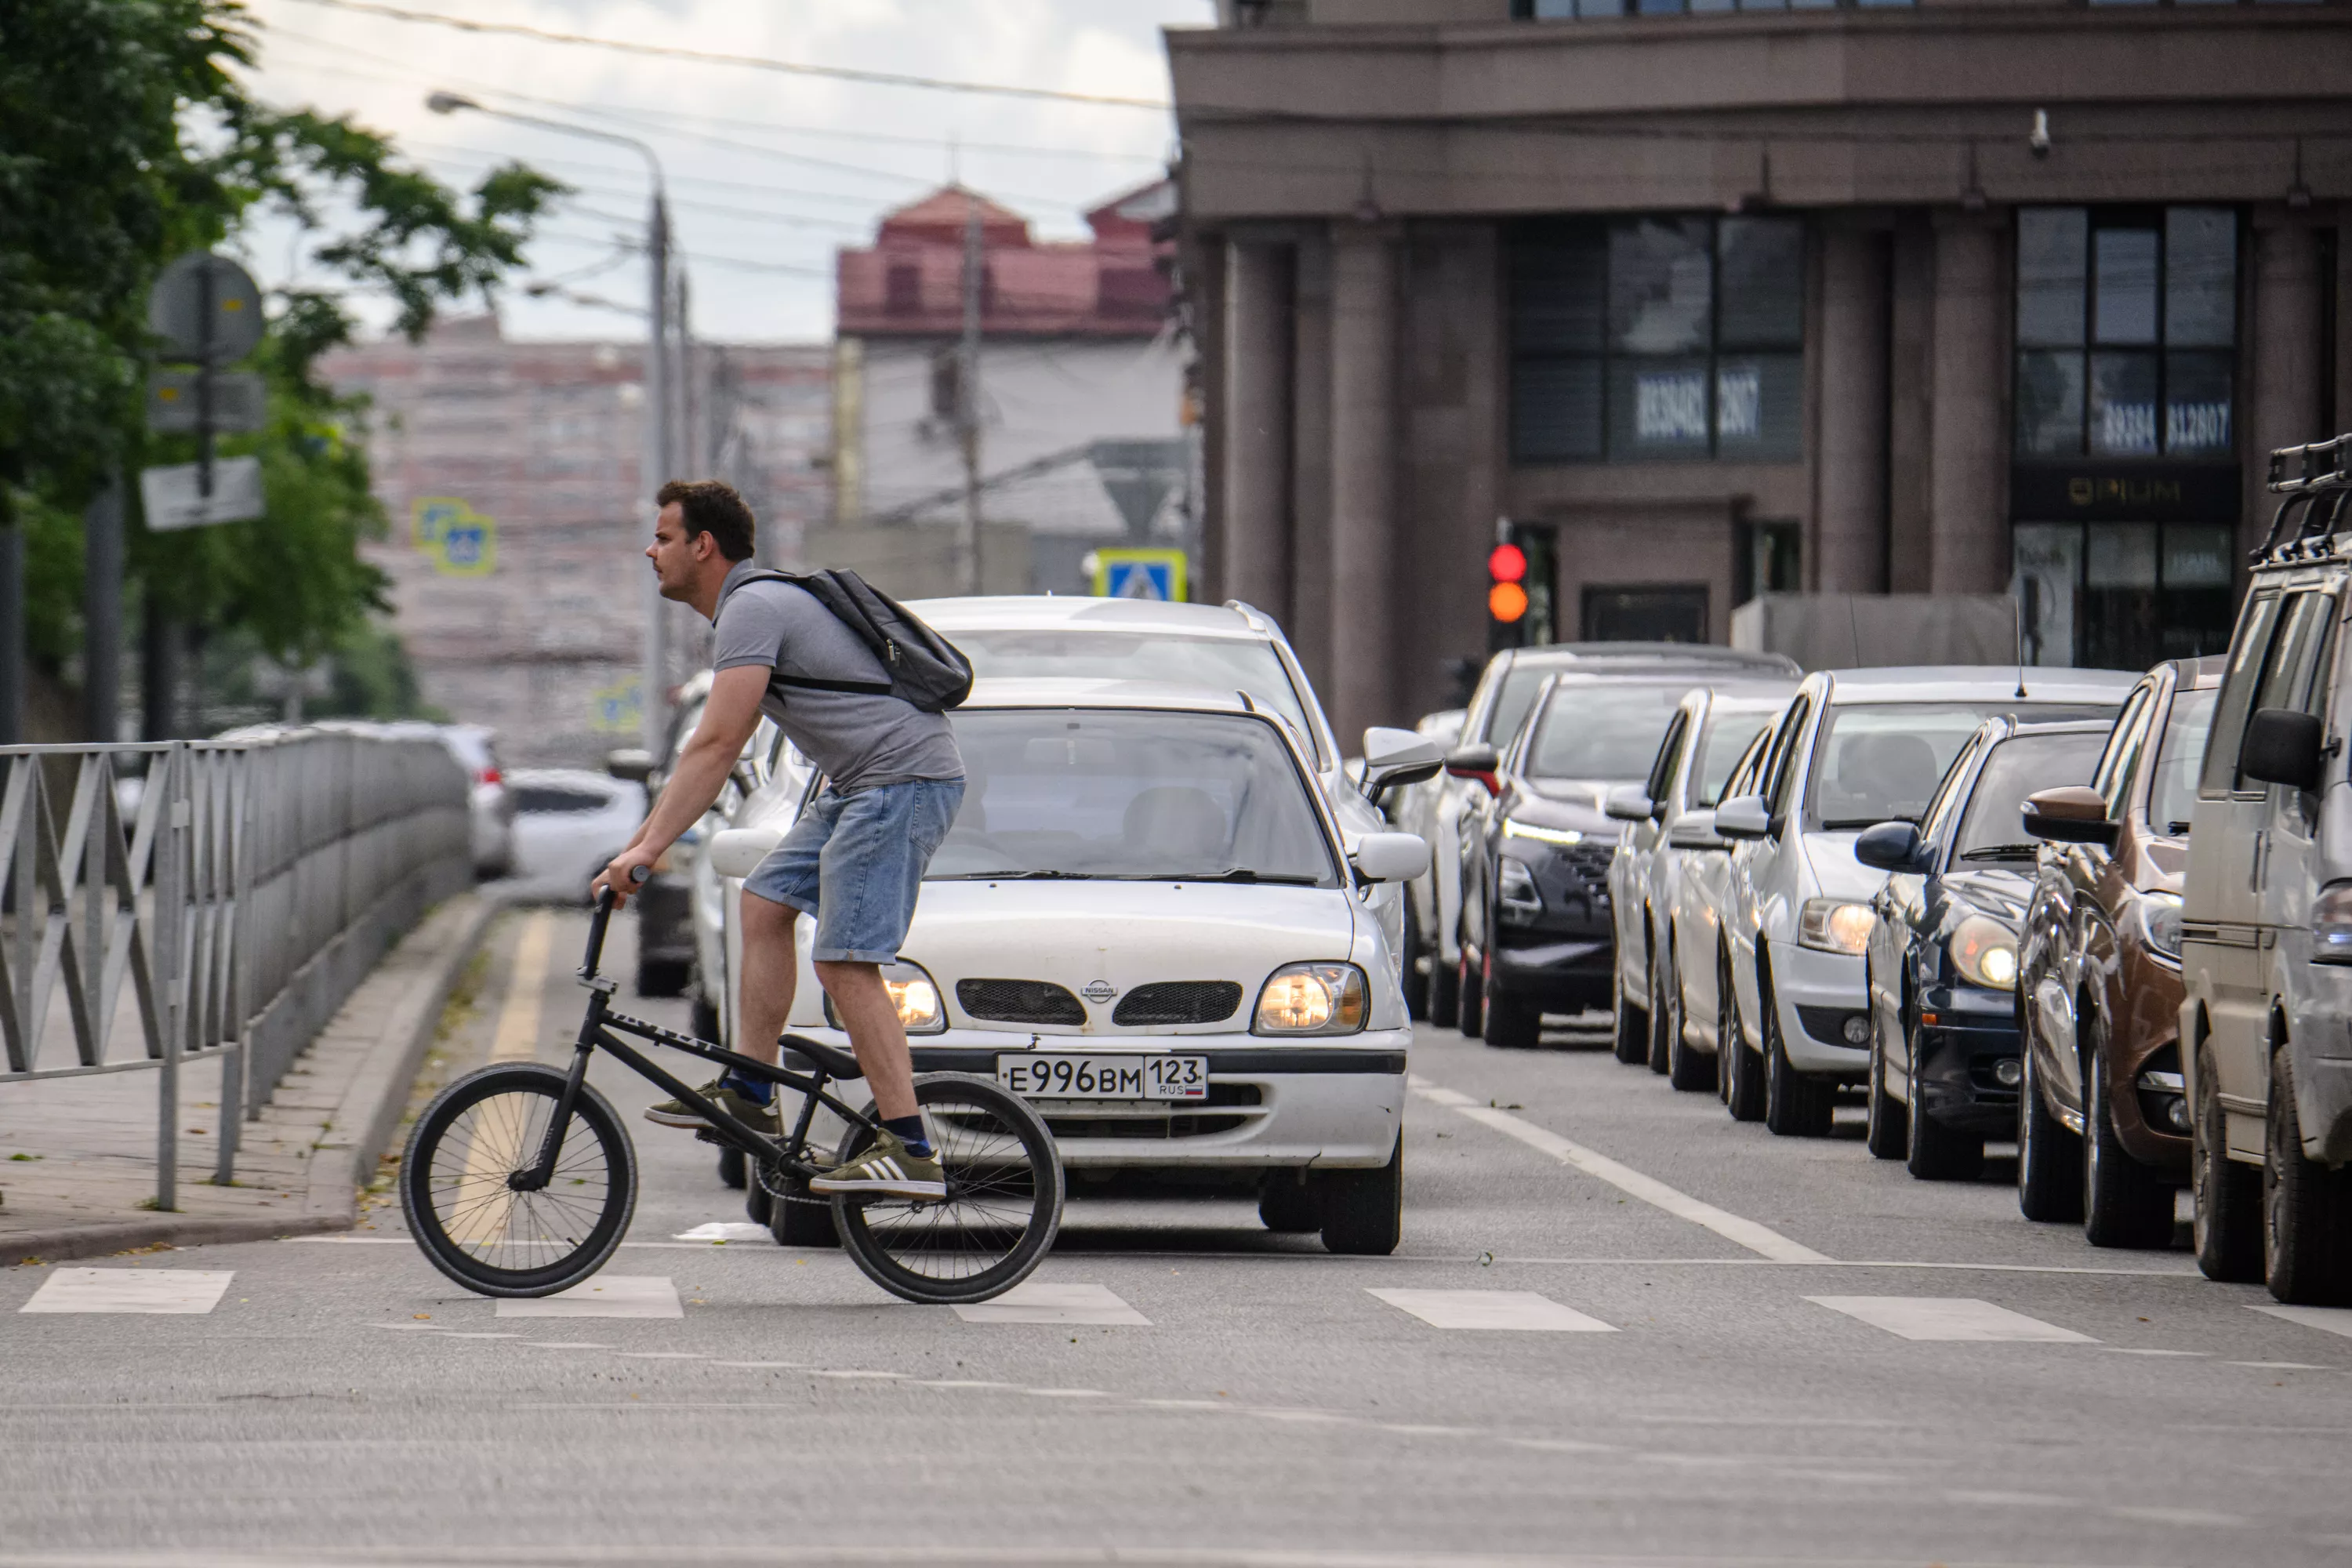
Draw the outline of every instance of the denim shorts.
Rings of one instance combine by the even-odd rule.
[[[925,868],[954,819],[965,789],[962,779],[910,781],[872,786],[845,795],[829,786],[818,795],[778,845],[744,880],[746,892],[811,914],[817,921],[813,957],[817,962],[892,963],[896,960],[913,917]]]

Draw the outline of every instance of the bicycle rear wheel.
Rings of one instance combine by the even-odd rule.
[[[837,1196],[832,1201],[841,1243],[863,1272],[882,1288],[911,1301],[938,1304],[971,1303],[998,1296],[1029,1276],[1048,1250],[1058,1229],[1065,1196],[1063,1172],[1051,1132],[1026,1101],[988,1079],[960,1074],[933,1074],[916,1079],[916,1093],[934,1147],[946,1171],[949,1194],[944,1201]],[[871,1134],[855,1126],[839,1149],[845,1162],[862,1152]]]
[[[551,1183],[541,1190],[520,1193],[508,1185],[509,1175],[534,1163],[563,1090],[565,1074],[546,1066],[511,1063],[482,1068],[449,1085],[424,1110],[408,1142],[399,1180],[404,1215],[420,1247],[441,1272],[469,1289],[490,1296],[533,1297],[553,1294],[588,1279],[608,1259],[628,1227],[637,1187],[633,1148],[609,1101],[583,1083],[568,1117]]]

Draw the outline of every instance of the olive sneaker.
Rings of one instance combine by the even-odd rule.
[[[947,1194],[943,1169],[935,1155],[914,1156],[898,1135],[884,1128],[877,1134],[875,1142],[856,1158],[811,1179],[807,1187],[814,1194],[901,1197],[916,1199],[943,1199]]]
[[[779,1118],[772,1108],[761,1104],[734,1089],[722,1077],[699,1087],[698,1093],[731,1117],[756,1131],[773,1137],[780,1132]],[[662,1126],[700,1130],[709,1124],[704,1117],[679,1100],[671,1100],[650,1106],[644,1113],[645,1119]]]

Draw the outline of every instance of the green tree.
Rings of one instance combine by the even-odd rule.
[[[402,331],[421,336],[438,304],[491,291],[520,261],[533,220],[564,187],[517,163],[497,169],[464,195],[401,163],[391,142],[344,119],[273,110],[249,98],[230,69],[253,59],[254,37],[236,0],[5,0],[0,6],[0,525],[26,530],[28,636],[36,661],[61,670],[79,638],[80,508],[110,466],[189,460],[194,441],[143,435],[141,390],[149,346],[143,303],[154,276],[176,254],[233,242],[262,213],[280,214],[302,229],[310,262],[341,284],[284,292],[271,301],[269,330],[256,361],[270,389],[268,429],[221,447],[260,457],[269,507],[264,519],[170,534],[131,533],[131,560],[160,606],[200,629],[239,628],[281,662],[301,664],[356,637],[383,602],[384,579],[358,555],[359,542],[383,530],[357,437],[359,408],[314,379],[315,359],[352,337],[352,290],[389,296]]]

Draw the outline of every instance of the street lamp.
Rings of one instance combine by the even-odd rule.
[[[467,111],[556,132],[626,146],[644,157],[652,181],[646,245],[649,264],[648,323],[645,374],[648,409],[642,456],[641,500],[646,518],[652,518],[654,494],[670,472],[674,456],[671,435],[673,396],[667,353],[669,328],[669,232],[663,168],[653,147],[630,136],[486,106],[461,94],[437,89],[425,97],[425,108],[440,116]],[[656,583],[648,574],[643,653],[643,745],[656,756],[663,753],[667,730],[667,664],[664,604]]]

